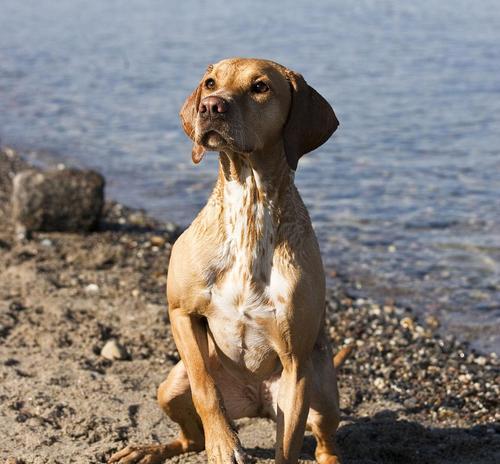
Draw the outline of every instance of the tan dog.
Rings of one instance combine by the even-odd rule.
[[[171,327],[182,360],[173,369],[158,389],[158,401],[164,412],[181,427],[180,438],[166,445],[130,446],[111,457],[110,462],[152,464],[181,453],[206,449],[210,464],[245,463],[244,453],[230,420],[245,417],[271,417],[277,421],[276,463],[296,463],[307,423],[317,440],[316,459],[321,464],[339,463],[334,450],[335,433],[339,422],[338,390],[330,343],[324,333],[325,279],[319,248],[307,211],[294,184],[294,171],[301,156],[323,144],[337,128],[338,122],[330,105],[296,73],[271,61],[235,58],[222,61],[208,68],[198,87],[186,101],[180,114],[184,130],[193,140],[193,162],[200,162],[206,149],[219,151],[219,177],[207,204],[173,247],[168,274],[168,298]]]

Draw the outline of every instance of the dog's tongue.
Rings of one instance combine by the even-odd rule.
[[[198,144],[194,143],[193,145],[192,152],[192,161],[196,164],[198,164],[203,158],[205,154],[205,150],[204,147]]]

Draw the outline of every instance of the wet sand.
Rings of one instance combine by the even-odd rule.
[[[88,234],[35,233],[31,241],[17,242],[8,219],[11,174],[27,166],[12,152],[0,152],[0,463],[100,463],[126,444],[170,441],[177,434],[177,426],[164,416],[156,404],[156,389],[178,359],[166,311],[165,286],[170,248],[178,233],[174,225],[161,223],[142,213],[108,201],[100,231]],[[340,372],[342,420],[337,440],[343,463],[494,463],[500,461],[500,375],[497,357],[476,353],[450,336],[438,334],[436,320],[419,321],[406,309],[349,297],[340,282],[329,291],[326,311],[328,328],[335,348],[353,341],[357,347]],[[273,462],[274,425],[270,420],[246,419],[237,422],[239,432],[252,463]],[[117,340],[126,350],[125,359],[112,361],[101,356],[101,348],[110,340]],[[302,462],[313,462],[314,440],[308,434],[304,442]],[[206,463],[205,453],[180,456],[166,462]]]

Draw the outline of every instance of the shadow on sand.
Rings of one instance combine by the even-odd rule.
[[[353,420],[349,423],[340,427],[337,436],[337,444],[343,464],[487,464],[500,463],[500,424],[479,425],[468,428],[438,428],[426,427],[416,422],[397,419],[397,414],[392,411],[385,410],[373,416]],[[315,439],[309,434],[304,441],[301,458],[305,462],[314,462]],[[274,450],[258,448],[251,448],[246,450],[253,459],[274,459]]]

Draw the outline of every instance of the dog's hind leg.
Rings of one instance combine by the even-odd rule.
[[[200,451],[204,449],[204,436],[202,424],[193,404],[189,382],[184,366],[180,361],[172,370],[165,381],[159,386],[157,395],[159,404],[163,411],[175,422],[179,424],[181,431],[177,439],[167,444],[145,445],[130,445],[110,457],[109,463],[128,464],[156,464],[163,463],[165,459],[190,451]]]
[[[178,439],[166,444],[148,445],[137,446],[131,445],[111,456],[109,463],[126,464],[156,464],[163,463],[165,459],[188,452],[202,451],[205,447],[205,439],[202,423],[193,403],[190,385],[186,370],[182,361],[172,369],[167,378],[158,388],[158,401],[160,406],[170,419],[178,424],[181,430]],[[243,417],[256,417],[260,409],[258,392],[259,388],[246,385],[238,381],[225,371],[216,358],[212,358],[210,362],[211,372],[219,387],[227,414],[230,419],[235,419]]]

